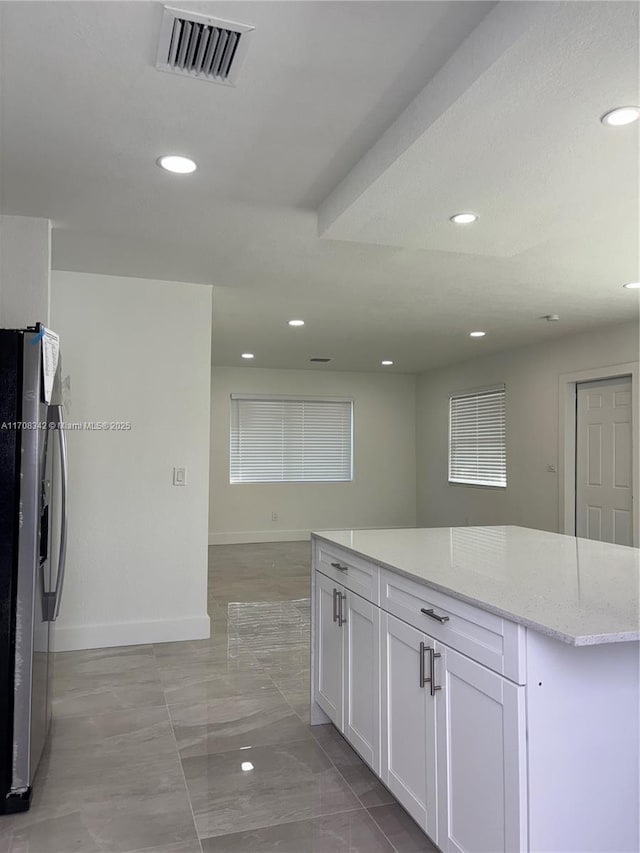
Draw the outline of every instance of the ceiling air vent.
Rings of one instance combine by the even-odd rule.
[[[331,361],[331,359],[326,357],[313,357],[308,360],[313,363],[327,363]]]
[[[168,7],[164,7],[164,11],[156,64],[157,70],[233,86],[248,46],[248,41],[254,27]]]

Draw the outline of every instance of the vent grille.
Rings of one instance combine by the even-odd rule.
[[[247,49],[250,35],[254,28],[249,25],[236,23],[180,10],[164,6],[164,12],[156,65],[157,70],[233,86]]]
[[[313,363],[327,363],[331,361],[331,358],[323,357],[313,357],[308,360]]]

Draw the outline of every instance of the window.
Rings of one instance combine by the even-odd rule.
[[[452,396],[450,403],[449,482],[483,486],[506,487],[505,386],[500,386]]]
[[[344,399],[294,398],[284,397],[231,395],[231,410],[230,483],[349,481],[353,479],[352,469],[353,401]]]

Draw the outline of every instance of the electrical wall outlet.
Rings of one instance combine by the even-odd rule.
[[[276,511],[272,511],[271,516],[272,523],[273,522],[277,522],[278,520],[278,514]]]

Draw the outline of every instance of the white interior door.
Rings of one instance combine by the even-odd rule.
[[[630,376],[615,379],[577,384],[576,435],[576,536],[625,545],[633,544],[632,483],[632,409]]]

